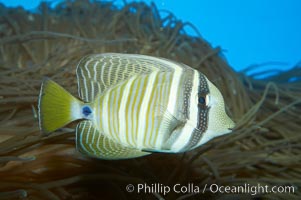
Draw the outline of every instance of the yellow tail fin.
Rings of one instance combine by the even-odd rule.
[[[81,118],[80,111],[81,106],[83,103],[74,97],[68,92],[63,88],[53,81],[47,78],[46,77],[42,84],[40,92],[39,101],[39,121],[41,130],[46,133],[52,132],[59,128],[60,128],[74,120]]]

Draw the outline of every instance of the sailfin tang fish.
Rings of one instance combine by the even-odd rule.
[[[56,130],[75,120],[81,120],[76,129],[76,145],[78,150],[84,154],[103,159],[123,159],[139,157],[155,152],[175,153],[188,151],[200,146],[215,137],[230,133],[234,126],[234,122],[227,116],[222,95],[218,89],[200,72],[186,65],[162,58],[131,54],[106,53],[86,56],[79,63],[76,70],[78,83],[78,91],[80,99],[74,97],[59,85],[49,79],[45,79],[42,84],[39,99],[39,120],[42,131],[48,133]]]

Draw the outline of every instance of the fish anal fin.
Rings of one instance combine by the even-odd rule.
[[[109,160],[126,159],[144,156],[150,154],[149,152],[144,152],[140,150],[131,148],[125,147],[111,139],[107,137],[101,133],[93,126],[93,122],[88,120],[84,120],[86,121],[81,121],[78,125],[76,129],[76,146],[79,151],[84,154],[92,157]]]

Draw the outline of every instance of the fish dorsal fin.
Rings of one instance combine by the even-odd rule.
[[[99,94],[103,93],[107,89],[121,82],[126,80],[133,75],[146,74],[150,73],[157,70],[160,71],[164,71],[168,72],[177,70],[177,69],[185,67],[184,65],[165,59],[142,55],[130,54],[105,53],[103,54],[96,54],[87,56],[82,59],[79,63],[77,67],[77,73],[79,96],[86,102],[91,102]]]
[[[92,121],[86,120],[81,122],[77,125],[76,132],[76,146],[79,151],[84,154],[92,157],[109,160],[126,159],[144,156],[151,153],[141,151],[136,149],[125,147],[111,139],[102,134],[94,127]]]

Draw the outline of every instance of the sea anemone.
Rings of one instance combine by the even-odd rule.
[[[160,14],[154,4],[130,3],[120,7],[111,2],[99,1],[77,0],[62,2],[54,6],[42,2],[37,12],[29,12],[21,8],[8,8],[0,4],[0,199],[106,199],[194,199],[207,198],[225,199],[238,198],[297,199],[301,194],[301,160],[301,64],[288,71],[279,72],[265,79],[257,80],[251,75],[245,75],[250,68],[238,74],[227,64],[220,47],[214,48],[202,38],[193,25],[180,21],[171,13]],[[75,72],[78,61],[87,54],[103,52],[134,53],[163,57],[184,63],[204,73],[220,90],[225,98],[227,112],[237,124],[234,133],[217,138],[201,147],[189,152],[180,154],[156,154],[131,160],[109,161],[90,158],[78,153],[75,149],[74,123],[46,136],[39,129],[37,114],[37,101],[42,79],[46,76],[54,80],[76,96],[77,86]],[[172,189],[176,183],[184,187],[189,185],[200,188],[199,192],[171,191],[166,194],[159,190],[153,191],[138,191],[137,184],[145,184],[149,186],[168,186]],[[209,188],[213,185],[234,187],[243,186],[250,191],[214,192]],[[253,188],[258,186],[277,187],[275,192],[253,192]],[[185,32],[186,28],[193,28],[198,36],[190,36]],[[126,191],[130,183],[134,188],[133,192]]]

